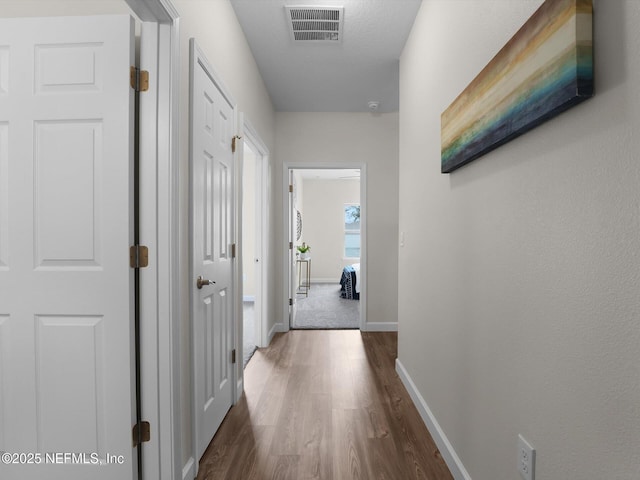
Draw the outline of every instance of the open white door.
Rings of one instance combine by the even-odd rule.
[[[233,324],[233,262],[232,249],[234,226],[233,204],[234,192],[234,166],[231,146],[234,133],[234,103],[214,81],[212,70],[201,51],[191,39],[191,152],[190,159],[191,177],[192,273],[191,292],[194,368],[194,419],[196,460],[200,459],[232,404],[233,384],[232,376]]]
[[[254,281],[255,287],[251,293],[255,295],[253,337],[255,345],[259,348],[268,346],[268,329],[265,323],[268,317],[267,310],[269,267],[268,255],[269,205],[270,194],[269,183],[270,174],[269,167],[269,151],[256,130],[246,116],[240,112],[239,117],[243,140],[241,154],[243,169],[242,175],[243,183],[243,208],[250,203],[253,208],[253,221],[248,221],[243,210],[242,250],[243,260],[243,278],[247,271],[245,267],[253,259],[245,255],[247,244],[246,240],[253,234],[253,240],[248,241],[254,245],[253,250]],[[248,161],[253,163],[254,183],[247,184],[246,170]],[[247,354],[243,351],[243,358]]]
[[[132,427],[135,423],[133,313],[133,270],[129,266],[129,247],[132,241],[133,90],[129,86],[129,70],[134,58],[133,20],[127,16],[0,19],[0,451],[10,453],[2,456],[0,479],[131,479],[137,477],[137,460],[132,443]]]
[[[289,169],[289,206],[288,210],[289,226],[289,276],[290,282],[289,287],[290,297],[290,310],[289,327],[294,327],[297,308],[297,301],[296,303],[298,281],[296,267],[296,243],[297,237],[296,233],[297,229],[297,217],[296,202],[297,188],[294,171]]]

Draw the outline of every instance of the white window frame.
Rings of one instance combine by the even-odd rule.
[[[362,216],[359,223],[359,228],[356,230],[348,230],[345,225],[343,232],[343,238],[344,242],[343,247],[343,260],[349,260],[360,259],[362,255]],[[359,251],[360,255],[356,257],[347,255],[347,248],[346,239],[347,235],[356,233],[360,235],[360,242]],[[342,215],[345,215],[346,208],[352,206],[356,206],[361,209],[361,203],[345,203],[342,211]]]

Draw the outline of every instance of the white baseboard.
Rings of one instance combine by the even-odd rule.
[[[268,333],[267,342],[267,346],[270,344],[273,337],[276,333],[288,331],[283,323],[277,323],[272,326]]]
[[[196,476],[195,467],[195,461],[193,457],[190,457],[184,466],[182,470],[182,480],[194,480]]]
[[[396,359],[396,371],[409,394],[421,417],[441,453],[455,480],[472,480],[470,476],[436,419],[429,407],[399,359]]]
[[[270,330],[269,331],[267,337],[267,344],[268,346],[271,342],[277,330],[276,329],[278,325],[279,324],[274,324]]]
[[[237,396],[236,403],[238,402],[242,395],[243,391],[243,377],[242,377],[238,379],[237,384]]]
[[[398,322],[366,322],[363,330],[367,332],[398,332]]]

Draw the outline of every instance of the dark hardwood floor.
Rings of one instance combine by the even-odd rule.
[[[296,330],[275,336],[269,348],[257,350],[245,370],[245,393],[237,404],[231,409],[201,460],[198,480],[295,480],[318,479],[348,480],[355,479],[370,480],[453,479],[395,370],[397,333],[367,333],[356,330]]]

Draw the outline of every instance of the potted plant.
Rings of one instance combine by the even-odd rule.
[[[303,242],[302,245],[297,246],[297,250],[299,251],[301,260],[306,260],[309,258],[310,254],[309,249],[310,251],[310,246]]]

